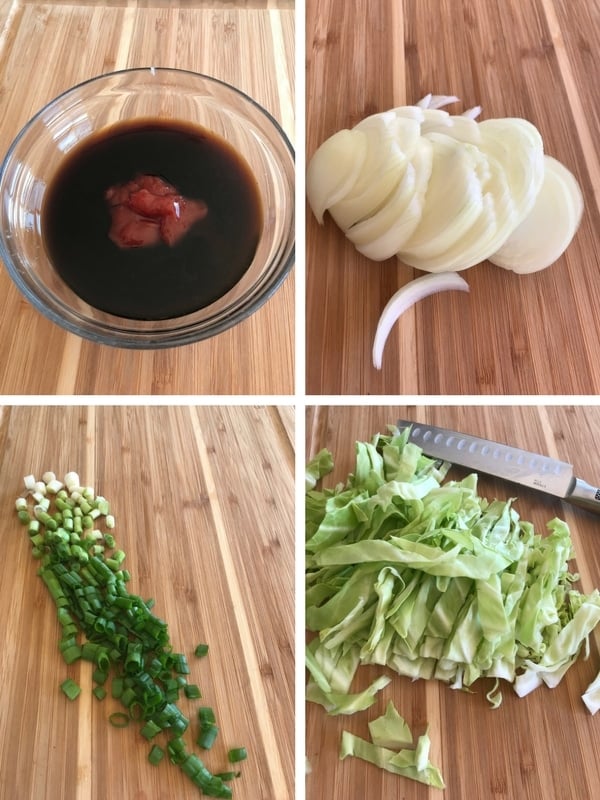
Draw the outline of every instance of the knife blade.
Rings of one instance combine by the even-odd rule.
[[[427,456],[449,462],[549,494],[589,511],[600,514],[600,489],[575,476],[573,465],[553,458],[494,441],[447,429],[406,420],[397,420],[398,429],[410,428],[409,440],[419,446]]]

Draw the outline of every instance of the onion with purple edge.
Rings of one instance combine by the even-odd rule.
[[[392,328],[402,314],[413,305],[426,297],[439,292],[451,290],[469,291],[469,287],[466,281],[456,272],[447,272],[449,273],[429,274],[425,275],[411,281],[396,292],[388,302],[381,315],[377,327],[373,347],[373,364],[376,369],[381,369],[383,352],[387,339]]]

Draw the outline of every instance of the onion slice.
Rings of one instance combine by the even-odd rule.
[[[459,98],[455,96],[443,95],[434,95],[430,93],[416,103],[416,107],[425,108],[437,109],[455,102],[459,102]]]
[[[386,305],[380,317],[377,327],[372,352],[373,364],[376,369],[381,369],[383,352],[387,339],[392,328],[401,315],[414,304],[428,296],[443,291],[454,290],[469,291],[469,287],[466,281],[456,272],[446,272],[442,273],[431,273],[415,279],[399,289],[392,297]]]
[[[478,105],[462,112],[461,116],[470,119],[474,120],[479,117],[482,112],[482,106]]]

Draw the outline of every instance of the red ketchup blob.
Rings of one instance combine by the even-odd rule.
[[[111,213],[111,224],[108,236],[119,248],[136,248],[155,245],[162,242],[170,246],[176,245],[194,224],[206,216],[208,210],[204,201],[185,198],[172,186],[158,176],[142,175],[126,183],[110,187],[105,194]]]

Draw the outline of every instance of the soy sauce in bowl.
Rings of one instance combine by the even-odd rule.
[[[239,281],[252,262],[262,230],[263,212],[257,183],[247,163],[224,139],[201,127],[173,120],[138,119],[116,124],[86,138],[69,153],[48,186],[41,214],[42,236],[50,261],[63,280],[80,298],[101,311],[135,320],[164,320],[183,316],[213,303],[229,291]]]

